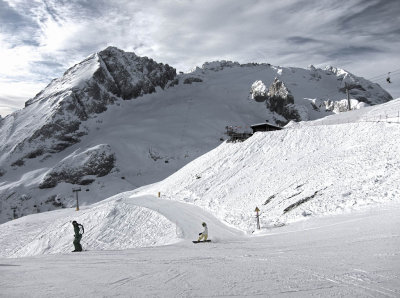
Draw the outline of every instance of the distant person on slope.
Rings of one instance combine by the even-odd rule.
[[[75,252],[81,252],[82,250],[82,245],[81,247],[80,241],[84,232],[84,230],[83,225],[82,225],[78,223],[74,220],[72,223],[74,228],[74,239],[73,243],[75,248],[76,249],[72,251]],[[81,234],[80,228],[82,228],[82,232]]]
[[[205,242],[206,241],[208,237],[208,228],[206,223],[204,222],[203,221],[202,225],[204,228],[203,232],[198,234],[200,235],[199,236],[198,241],[201,241],[203,238]]]

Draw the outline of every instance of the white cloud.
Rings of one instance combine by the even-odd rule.
[[[249,0],[193,0],[153,1],[57,0],[0,0],[0,7],[4,13],[0,13],[0,22],[6,24],[0,32],[0,83],[3,82],[0,99],[10,92],[3,83],[11,81],[29,84],[33,82],[47,83],[56,76],[60,76],[68,67],[94,52],[111,45],[166,63],[185,71],[206,61],[223,59],[244,62],[267,62],[277,65],[305,67],[309,64],[332,64],[368,78],[400,67],[398,51],[400,44],[400,7],[396,0],[361,0],[333,1],[277,0],[271,1]],[[400,96],[400,87],[392,84],[393,95]]]

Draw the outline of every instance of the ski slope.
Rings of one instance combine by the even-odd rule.
[[[121,193],[95,204],[85,206],[78,212],[71,208],[27,216],[0,225],[0,297],[99,297],[117,296],[128,297],[270,296],[277,297],[299,296],[344,297],[400,297],[400,185],[400,144],[400,126],[395,117],[382,117],[397,110],[400,104],[398,99],[390,103],[353,112],[345,113],[319,121],[305,122],[275,132],[259,133],[242,143],[224,143],[190,163],[166,179],[131,191]],[[82,242],[85,252],[71,254],[73,235],[72,220],[76,220],[86,226]],[[208,222],[210,243],[192,244],[202,229],[202,221]],[[261,230],[255,231],[254,206],[261,208]]]
[[[225,242],[198,244],[182,242],[166,246],[122,250],[90,251],[79,253],[68,253],[22,258],[0,258],[0,297],[211,297],[217,296],[228,297],[383,297],[400,297],[400,237],[399,233],[400,219],[400,206],[395,204],[354,212],[350,214],[313,219],[273,230],[261,237],[244,238]],[[210,227],[211,239],[213,231]]]
[[[164,198],[195,204],[215,215],[220,219],[244,231],[251,232],[254,228],[254,208],[259,207],[263,213],[260,218],[262,226],[271,227],[306,219],[310,216],[319,216],[344,213],[381,203],[400,202],[400,188],[398,182],[400,178],[400,124],[381,122],[356,122],[347,124],[308,126],[265,133],[257,133],[245,142],[233,144],[225,143],[197,159],[166,179],[146,190],[142,193],[155,193],[159,190]]]
[[[73,219],[83,224],[86,232],[83,239],[83,247],[87,250],[118,250],[130,248],[166,245],[185,240],[196,240],[202,229],[201,223],[206,221],[211,231],[215,242],[225,241],[245,237],[243,232],[227,226],[210,214],[196,206],[175,201],[167,201],[151,196],[138,196],[133,192],[125,192],[95,205],[86,207],[78,212],[72,209],[61,210],[24,217],[1,225],[0,243],[1,247],[0,257],[21,257],[45,254],[66,253],[71,251],[71,243],[73,236],[71,229]]]
[[[348,112],[347,120],[343,123],[343,114],[337,115],[337,123],[332,123],[336,118],[329,118],[332,125],[318,125],[314,122],[301,123],[280,131],[256,134],[242,143],[225,143],[190,163],[163,181],[113,196],[106,200],[93,205],[86,206],[78,213],[71,208],[28,216],[0,225],[0,257],[16,257],[70,252],[71,221],[76,220],[86,227],[84,247],[90,250],[114,250],[175,244],[180,241],[196,239],[203,221],[207,221],[213,240],[224,241],[252,234],[255,229],[254,210],[257,205],[261,210],[261,235],[271,228],[279,227],[316,217],[346,213],[365,208],[374,208],[380,204],[399,203],[400,189],[398,182],[400,178],[400,124],[387,122],[364,122],[359,112]],[[369,116],[392,112],[399,107],[400,101],[396,100],[379,107],[364,108],[364,114]],[[160,191],[162,198],[155,198]]]

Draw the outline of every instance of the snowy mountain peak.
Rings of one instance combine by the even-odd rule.
[[[3,143],[0,148],[10,147],[9,153],[14,153],[21,160],[33,152],[42,154],[60,151],[78,142],[81,136],[88,132],[80,125],[92,116],[106,111],[108,106],[121,99],[132,99],[142,95],[155,92],[157,87],[164,88],[167,82],[176,76],[176,70],[168,65],[160,64],[146,57],[140,57],[133,53],[127,53],[114,47],[109,47],[104,50],[90,56],[66,71],[62,77],[54,80],[43,90],[32,99],[27,101],[25,109],[15,113],[6,120],[5,127],[14,127],[13,131],[3,130],[0,136]],[[17,119],[23,119],[27,125],[15,125]],[[36,120],[28,122],[27,116]]]
[[[128,53],[114,46],[108,46],[108,47],[98,52],[98,54],[104,54],[106,53],[110,55],[123,55]],[[133,52],[129,52],[129,55],[133,55],[135,56],[137,55]]]
[[[44,204],[40,211],[71,205],[71,188],[78,184],[87,187],[84,198],[86,202],[98,201],[117,192],[134,188],[161,180],[192,160],[214,148],[227,138],[226,127],[233,126],[243,131],[249,131],[252,124],[267,121],[273,124],[285,125],[291,120],[314,120],[345,110],[342,100],[347,96],[343,90],[344,80],[354,81],[351,86],[352,106],[358,108],[361,101],[371,105],[388,101],[392,98],[380,86],[334,68],[328,70],[312,68],[308,69],[281,67],[255,63],[241,64],[229,61],[207,62],[193,73],[177,75],[175,69],[166,64],[158,63],[147,57],[140,57],[113,47],[109,47],[88,57],[66,71],[62,77],[54,80],[41,92],[28,102],[25,108],[8,116],[0,122],[0,175],[4,182],[0,182],[0,198],[4,211],[0,217],[0,222],[13,218],[11,207],[16,207],[18,215],[35,212],[34,199]],[[249,89],[253,89],[252,100],[249,96]],[[54,198],[63,204],[54,203]]]

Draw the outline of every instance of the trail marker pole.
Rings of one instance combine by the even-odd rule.
[[[75,188],[74,187],[73,192],[75,192],[76,196],[76,211],[79,211],[79,205],[78,196],[78,192],[81,191],[81,188]]]
[[[260,211],[258,207],[257,206],[255,210],[256,214],[257,228],[259,231],[260,229],[259,214],[259,210]]]

